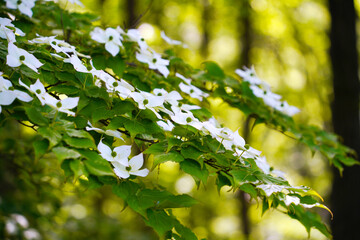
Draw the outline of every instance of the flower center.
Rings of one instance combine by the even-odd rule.
[[[117,155],[117,153],[113,151],[111,154],[112,157],[116,157]]]
[[[268,94],[267,93],[267,91],[264,91],[264,95]]]
[[[22,54],[19,58],[20,61],[24,61],[25,60],[25,56],[23,55]]]
[[[144,38],[139,39],[142,41],[145,41]]]
[[[131,171],[131,166],[127,166],[129,167],[126,167],[126,171]]]
[[[152,62],[155,63],[157,62],[157,59],[153,58]]]
[[[182,105],[183,104],[179,102],[178,105],[178,107],[181,107]]]
[[[145,105],[149,103],[150,102],[146,99],[144,100],[143,101],[144,106]]]
[[[193,120],[189,117],[187,117],[186,120],[187,123],[189,123]]]
[[[56,41],[52,41],[53,46],[54,45],[57,45]]]
[[[15,90],[15,88],[11,86],[12,87],[10,87],[7,89],[11,91]]]
[[[56,105],[56,107],[60,108],[62,106],[61,102],[58,102]]]
[[[113,82],[112,86],[113,84],[113,87],[117,87],[118,85],[118,83],[117,82]]]
[[[35,93],[36,92],[38,95],[39,93],[40,95],[41,91],[40,89],[36,89]]]
[[[162,93],[158,93],[157,96],[162,96]]]
[[[23,3],[21,2],[23,1],[19,0],[17,1],[17,5],[19,5]]]
[[[282,104],[279,106],[284,107],[284,103],[280,103]]]
[[[194,93],[194,90],[192,89],[191,88],[190,93]]]
[[[109,41],[112,41],[113,40],[113,36],[109,36]]]

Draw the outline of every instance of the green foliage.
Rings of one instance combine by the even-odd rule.
[[[306,187],[293,187],[283,178],[277,175],[259,155],[256,151],[248,146],[238,133],[217,125],[208,109],[191,103],[198,102],[205,106],[207,96],[219,97],[235,108],[256,119],[255,124],[265,124],[269,127],[291,135],[314,151],[319,151],[339,170],[358,163],[353,157],[353,151],[340,143],[336,136],[314,127],[297,124],[292,118],[268,106],[252,92],[248,82],[228,76],[215,62],[204,62],[201,69],[196,69],[185,63],[182,59],[170,54],[164,60],[160,55],[152,54],[152,61],[146,63],[138,57],[141,48],[127,33],[119,31],[123,41],[116,54],[105,50],[103,44],[90,37],[94,32],[93,22],[98,18],[94,15],[69,12],[52,2],[38,1],[33,10],[34,16],[30,18],[1,5],[1,16],[6,17],[8,12],[18,17],[15,26],[22,29],[26,37],[16,36],[16,46],[29,52],[41,62],[37,72],[23,60],[18,67],[10,64],[8,58],[12,54],[8,49],[12,43],[6,39],[1,39],[0,51],[2,78],[0,94],[13,94],[13,89],[4,86],[6,81],[10,81],[13,88],[27,94],[32,100],[26,101],[19,97],[10,104],[1,99],[1,127],[5,128],[7,123],[14,119],[20,123],[33,129],[36,138],[31,145],[30,156],[17,158],[17,167],[25,170],[31,161],[37,161],[62,166],[64,182],[74,181],[86,189],[103,189],[110,185],[113,193],[142,218],[145,224],[150,227],[163,239],[197,239],[194,233],[180,222],[172,212],[172,208],[187,208],[200,203],[189,195],[175,195],[156,183],[142,180],[148,173],[147,168],[140,169],[144,160],[153,164],[152,169],[169,161],[178,164],[181,171],[192,176],[199,187],[201,183],[206,186],[209,178],[215,178],[218,190],[227,185],[234,191],[240,189],[262,204],[262,214],[270,209],[278,209],[302,223],[309,233],[311,228],[316,228],[327,237],[332,236],[318,215],[305,209],[310,205],[326,208],[313,196],[317,193]],[[55,29],[63,29],[63,45],[73,49],[69,52],[57,52],[52,42],[32,43],[28,41],[36,37],[37,33],[49,37]],[[31,170],[21,178],[25,182],[34,181]],[[32,89],[39,81],[45,89],[41,93]],[[43,162],[52,153],[57,157],[57,162]],[[51,177],[48,172],[35,169],[41,173],[36,178]],[[188,92],[180,86],[185,83],[192,89]],[[39,182],[29,184],[35,190]],[[10,153],[5,146],[1,148],[6,154]],[[175,127],[164,127],[159,121]],[[192,77],[186,81],[182,75]],[[13,27],[8,27],[9,32],[13,33]],[[158,66],[159,62],[165,62],[163,66]],[[80,62],[72,62],[72,57]],[[161,105],[156,103],[161,98]],[[193,95],[197,90],[199,95]]]

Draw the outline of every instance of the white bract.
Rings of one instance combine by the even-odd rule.
[[[104,83],[107,90],[107,92],[112,93],[119,94],[119,96],[125,99],[129,97],[130,95],[135,89],[134,87],[122,79],[118,80],[116,79],[106,72],[102,70],[95,70],[95,69],[91,71],[92,75]],[[98,80],[95,84],[101,88],[101,84]]]
[[[154,69],[159,71],[165,78],[169,75],[170,72],[167,67],[169,64],[169,60],[168,60],[161,58],[161,55],[153,51],[147,50],[142,50],[141,52],[137,52],[136,55],[137,60],[141,62],[146,63],[148,64],[150,69]]]
[[[72,56],[66,59],[64,59],[64,62],[72,64],[75,70],[79,72],[88,73],[90,72],[87,68],[79,58],[76,54],[73,54]]]
[[[155,115],[160,119],[162,119],[161,115],[157,112],[161,110],[167,112],[165,107],[163,106],[164,102],[164,97],[162,96],[157,96],[153,94],[143,91],[139,91],[141,92],[132,92],[130,95],[133,100],[138,103],[138,108],[141,109],[148,109],[154,112]]]
[[[244,70],[238,69],[235,70],[235,73],[242,77],[245,81],[250,83],[250,88],[255,96],[259,98],[263,99],[264,103],[269,106],[289,116],[292,116],[301,111],[299,109],[293,106],[288,105],[287,101],[281,101],[281,96],[272,92],[268,84],[257,77],[253,66],[250,70],[246,68]]]
[[[66,0],[73,4],[76,4],[82,7],[84,7],[83,3],[79,0]]]
[[[167,36],[166,35],[164,31],[161,31],[160,36],[161,34],[162,39],[166,41],[168,44],[175,45],[182,45],[182,42],[177,40],[174,40],[170,38]]]
[[[123,146],[115,147],[112,151],[110,147],[103,143],[101,139],[97,147],[100,154],[104,159],[110,162],[114,165],[114,163],[117,163],[125,167],[129,166],[128,159],[129,155],[131,154],[131,145],[121,145]]]
[[[24,33],[13,25],[11,20],[7,18],[4,18],[0,17],[0,38],[7,39],[9,43],[10,42],[14,42],[16,41],[15,36],[16,34],[21,36],[25,36],[25,33]],[[14,32],[11,28],[15,29],[15,34]]]
[[[127,167],[123,165],[118,162],[112,162],[114,169],[115,174],[120,178],[127,178],[131,176],[129,175],[134,175],[144,177],[148,175],[149,171],[148,169],[140,169],[144,163],[143,154],[141,153],[129,159],[128,165]]]
[[[120,49],[123,45],[121,41],[123,40],[122,36],[120,34],[117,30],[112,28],[108,28],[104,30],[98,27],[96,27],[90,34],[92,39],[100,43],[104,43],[105,45],[105,49],[113,56],[115,56],[119,53]]]
[[[167,120],[166,122],[162,121],[157,121],[157,123],[163,130],[168,131],[173,131],[171,130],[175,127],[174,125],[171,121]]]
[[[148,46],[145,40],[141,35],[138,29],[129,29],[126,34],[128,37],[130,41],[137,42],[142,52],[148,49]]]
[[[32,13],[33,14],[31,9],[35,6],[35,1],[37,0],[5,0],[6,2],[6,7],[10,9],[19,9],[20,12],[28,16],[28,17],[32,17]]]
[[[203,97],[208,97],[209,95],[208,93],[204,93],[203,91],[196,87],[190,84],[188,84],[180,83],[179,86],[181,90],[182,91],[187,94],[191,96],[190,97],[197,99],[201,101],[203,100]]]
[[[108,136],[112,136],[119,139],[124,140],[122,137],[122,133],[118,132],[120,131],[110,130],[104,130],[99,128],[93,127],[91,123],[88,120],[88,125],[90,125],[85,128],[88,131],[92,131],[92,130],[97,132],[100,133],[104,134]]]
[[[49,94],[47,93],[44,86],[40,81],[39,79],[33,84],[29,86],[28,86],[19,79],[19,84],[24,87],[37,96],[42,105],[45,105],[49,99],[54,98]],[[56,99],[55,100],[56,102]]]
[[[17,47],[11,42],[9,42],[8,45],[7,65],[11,67],[17,67],[23,64],[27,66],[33,70],[34,71],[38,73],[37,69],[41,67],[43,64],[33,55],[29,53],[25,50]]]
[[[4,106],[12,104],[15,99],[18,99],[22,101],[27,102],[31,101],[33,98],[26,93],[19,90],[13,89],[13,87],[12,83],[8,80],[4,78],[3,79],[2,72],[0,72],[0,114],[2,110],[1,105],[5,105]]]
[[[263,190],[268,197],[274,193],[279,192],[280,192],[286,187],[284,186],[272,184],[260,184],[262,185],[257,185],[256,187]]]
[[[67,97],[63,99],[59,100],[53,97],[46,99],[46,104],[58,111],[61,112],[66,113],[72,116],[75,116],[75,113],[69,110],[77,107],[79,101],[79,97]]]

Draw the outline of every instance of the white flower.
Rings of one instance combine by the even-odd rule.
[[[178,73],[176,73],[175,76],[181,79],[186,82],[186,84],[190,85],[192,80],[190,78],[186,78],[182,75]]]
[[[48,100],[54,97],[47,93],[44,86],[40,81],[38,78],[37,81],[29,87],[25,84],[19,79],[19,84],[27,89],[31,92],[35,94],[43,106],[44,105],[45,105]],[[56,101],[56,99],[54,98],[55,100],[53,101]]]
[[[148,46],[144,39],[141,35],[138,29],[129,29],[126,34],[130,40],[130,41],[137,42],[141,50],[142,51],[143,51],[147,50]]]
[[[13,218],[20,226],[24,228],[28,228],[29,227],[29,223],[28,221],[23,215],[19,214],[11,214],[11,218]]]
[[[20,12],[30,17],[32,17],[32,13],[33,14],[31,10],[35,5],[35,1],[37,0],[21,0],[23,1],[15,0],[5,0],[6,2],[6,7],[12,9],[19,9]]]
[[[171,130],[175,127],[174,125],[171,121],[167,120],[166,122],[162,121],[157,121],[157,123],[163,130],[168,131],[173,131]]]
[[[138,61],[148,64],[150,69],[154,69],[159,71],[165,78],[169,75],[170,72],[166,66],[170,65],[169,64],[169,60],[163,59],[162,60],[161,55],[153,51],[152,52],[148,50],[142,50],[139,54],[139,52],[136,53],[136,57]]]
[[[191,96],[189,97],[195,98],[201,101],[203,100],[203,97],[207,97],[210,95],[208,94],[203,92],[203,91],[196,87],[192,85],[188,85],[183,83],[180,83],[179,86],[182,92],[186,93]]]
[[[6,39],[10,42],[16,42],[15,35],[16,34],[21,36],[25,36],[25,34],[19,29],[14,26],[11,22],[12,22],[10,19],[6,18],[1,18],[0,16],[0,38]],[[11,28],[14,28],[15,30],[15,34],[14,32]]]
[[[66,113],[72,116],[75,116],[75,113],[69,110],[77,107],[79,101],[79,97],[67,97],[63,99],[59,100],[58,100],[51,96],[50,98],[45,98],[45,103],[58,111]]]
[[[237,74],[252,85],[260,85],[264,83],[262,80],[257,77],[255,71],[254,67],[253,65],[250,69],[246,68],[244,70],[238,69],[235,70],[236,75]]]
[[[280,185],[270,184],[262,184],[255,187],[262,189],[269,198],[270,196],[270,195],[277,192],[281,192],[285,187]]]
[[[131,176],[129,175],[134,175],[144,177],[148,175],[149,171],[147,168],[139,170],[142,166],[144,161],[143,158],[143,154],[141,153],[129,159],[128,165],[127,167],[123,165],[118,162],[112,162],[114,169],[115,174],[120,178],[127,178]]]
[[[112,136],[119,139],[124,140],[122,137],[122,135],[119,131],[111,130],[104,130],[99,128],[93,127],[91,123],[88,120],[88,125],[90,125],[85,128],[88,131],[94,130],[95,131],[99,133],[100,133],[104,134],[108,136]]]
[[[82,7],[84,7],[83,3],[79,0],[66,0],[73,4],[76,4]]]
[[[13,89],[12,83],[8,80],[2,77],[2,73],[0,71],[0,114],[2,110],[1,105],[9,105],[13,103],[13,102],[16,98],[22,101],[27,102],[28,102],[34,99],[26,93],[19,90]]]
[[[71,63],[76,71],[85,73],[89,73],[89,70],[87,68],[82,62],[76,54],[73,54],[70,58],[64,59],[64,62],[69,63]]]
[[[157,96],[162,96],[164,99],[164,101],[172,105],[178,105],[178,101],[183,99],[180,94],[176,91],[171,91],[169,94],[166,90],[162,89],[157,89],[159,88],[155,89],[154,88],[153,93]]]
[[[10,43],[9,41],[8,46],[7,65],[11,67],[17,67],[21,65],[22,64],[24,64],[30,68],[34,71],[38,73],[37,69],[43,65],[35,56],[29,53],[25,50],[17,47],[11,42]]]
[[[32,228],[28,228],[30,229],[27,229],[23,232],[25,239],[30,240],[37,240],[41,239],[41,237],[39,233],[36,229]]]
[[[178,111],[176,108],[172,107],[173,113],[175,114],[170,116],[173,121],[179,124],[184,125],[188,125],[200,130],[203,128],[203,123],[201,122],[196,118],[195,118],[191,112],[186,112]]]
[[[122,42],[120,42],[124,39],[122,37],[118,31],[112,28],[108,28],[104,30],[98,27],[96,27],[90,34],[92,39],[100,43],[105,43],[105,48],[112,56],[116,56],[119,52],[121,47],[123,46]]]
[[[298,197],[294,196],[285,195],[285,198],[284,203],[288,206],[292,203],[296,204],[294,205],[299,205],[300,203],[300,199]]]
[[[170,38],[167,36],[166,35],[164,31],[161,31],[160,36],[161,34],[162,39],[166,41],[168,43],[172,45],[182,45],[182,42],[177,40],[174,40]],[[184,47],[186,46],[185,44]]]
[[[140,109],[148,109],[154,112],[156,116],[160,119],[162,119],[161,115],[157,112],[157,111],[161,110],[166,111],[164,105],[163,107],[164,101],[164,97],[162,96],[157,96],[151,93],[150,93],[142,91],[138,92],[132,92],[130,95],[133,100],[138,103],[139,110]]]
[[[44,44],[49,45],[58,53],[64,53],[69,59],[70,57],[70,53],[75,54],[81,57],[89,58],[91,57],[77,52],[75,46],[73,46],[63,40],[56,39],[56,36],[54,36],[44,37],[37,34],[35,34],[39,37],[33,39],[29,41],[29,43],[34,44]],[[52,55],[59,58],[60,59],[64,59],[64,58],[56,54],[52,53],[50,54]]]
[[[131,93],[135,90],[134,87],[122,79],[118,80],[114,78],[109,74],[102,70],[92,70],[91,73],[103,82],[104,82],[106,88],[109,93],[114,93],[119,94],[120,97],[125,98],[129,97]],[[100,84],[96,84],[100,87],[102,85]]]
[[[29,87],[25,84],[19,79],[19,84],[28,89],[28,90],[36,95],[40,101],[42,105],[48,105],[58,111],[66,113],[72,116],[75,116],[75,113],[69,110],[74,108],[78,105],[79,97],[68,97],[61,99],[63,100],[58,100],[54,97],[47,93],[44,86],[39,80],[39,79],[33,84]]]
[[[266,158],[265,156],[261,156],[263,157],[259,157],[255,158],[255,162],[256,164],[264,173],[269,174],[270,172],[270,165],[267,163]]]
[[[124,145],[117,147],[115,147],[112,151],[110,147],[102,143],[101,139],[97,147],[99,151],[101,156],[106,160],[110,162],[114,165],[114,163],[117,163],[125,167],[129,166],[128,159],[131,153],[131,145]]]

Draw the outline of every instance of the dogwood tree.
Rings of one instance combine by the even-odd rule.
[[[199,202],[188,195],[176,195],[158,185],[144,181],[149,173],[164,162],[171,161],[179,164],[180,170],[192,176],[198,185],[207,185],[208,178],[215,178],[218,190],[227,185],[234,191],[239,189],[247,193],[256,201],[262,204],[262,212],[272,209],[279,209],[285,214],[301,222],[308,232],[314,227],[330,239],[331,234],[317,214],[308,210],[315,207],[327,208],[315,190],[305,186],[292,186],[281,172],[271,167],[271,159],[267,162],[266,156],[246,143],[239,133],[219,124],[206,107],[208,97],[220,97],[231,106],[256,119],[256,124],[265,124],[269,127],[291,135],[312,150],[321,152],[329,161],[341,171],[344,165],[350,166],[357,163],[353,156],[353,151],[340,143],[335,135],[315,127],[297,124],[291,116],[301,114],[298,108],[290,105],[279,95],[272,92],[269,85],[257,77],[254,68],[237,69],[234,73],[225,73],[216,63],[209,61],[202,63],[203,69],[194,68],[170,51],[158,53],[148,45],[137,29],[123,29],[119,26],[103,28],[95,25],[96,15],[69,12],[52,1],[18,1],[6,0],[1,3],[0,34],[0,115],[1,127],[8,121],[13,120],[32,129],[39,137],[33,145],[33,157],[39,161],[50,154],[57,157],[66,176],[84,186],[99,185],[110,185],[115,195],[123,199],[127,206],[140,215],[146,224],[154,229],[161,239],[197,239],[196,235],[176,218],[170,209],[191,207]],[[162,32],[162,36],[167,43],[182,46],[181,42],[169,38]],[[79,1],[69,1],[80,5]]]

